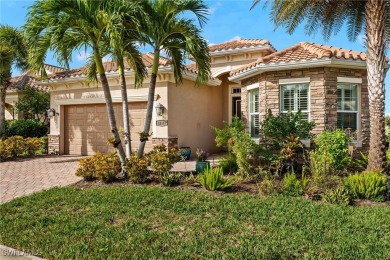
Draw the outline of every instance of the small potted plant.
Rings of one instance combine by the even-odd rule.
[[[203,172],[206,168],[210,167],[210,162],[206,161],[209,154],[201,149],[197,149],[196,155],[197,154],[196,168],[196,172],[199,173]]]
[[[190,159],[191,153],[191,148],[189,147],[180,147],[180,151],[182,155],[186,161]]]

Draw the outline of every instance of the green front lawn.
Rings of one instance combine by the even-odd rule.
[[[385,206],[365,208],[334,206],[281,196],[262,197],[257,195],[241,194],[225,194],[154,187],[114,187],[95,189],[79,189],[69,187],[53,189],[15,200],[0,206],[0,243],[21,249],[30,250],[50,259],[67,259],[71,258],[98,259],[195,258],[258,259],[300,258],[383,259],[390,259],[390,207]]]

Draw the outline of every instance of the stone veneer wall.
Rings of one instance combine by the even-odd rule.
[[[243,115],[242,116],[243,121],[247,123],[247,112],[248,108],[247,101],[247,92],[245,87],[251,84],[259,82],[260,104],[260,122],[269,108],[273,114],[279,114],[280,110],[279,105],[280,101],[279,84],[279,79],[288,79],[310,77],[310,118],[316,125],[312,132],[316,134],[326,129],[335,129],[337,122],[337,77],[345,77],[362,78],[362,83],[360,86],[360,101],[359,105],[360,113],[360,129],[361,129],[359,141],[356,146],[364,151],[368,149],[369,133],[369,124],[368,97],[366,71],[353,69],[339,68],[327,68],[322,67],[316,68],[289,70],[266,72],[247,79],[242,82],[242,95],[241,102]]]

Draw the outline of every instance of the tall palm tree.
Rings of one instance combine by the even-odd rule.
[[[4,137],[5,131],[5,104],[6,92],[11,84],[10,80],[12,75],[12,67],[14,66],[21,70],[25,70],[27,67],[27,50],[23,34],[20,30],[10,26],[4,25],[0,25],[0,138]]]
[[[207,17],[208,9],[202,0],[183,0],[179,1],[165,0],[148,0],[144,2],[144,9],[147,14],[148,19],[143,20],[141,26],[141,44],[147,44],[152,47],[154,55],[151,71],[148,99],[147,111],[143,134],[148,135],[150,131],[150,127],[152,119],[153,105],[156,84],[156,80],[159,68],[160,53],[163,52],[172,60],[173,70],[176,84],[180,84],[183,79],[182,71],[185,64],[185,58],[190,55],[197,65],[198,73],[195,85],[199,85],[207,81],[211,77],[210,66],[210,59],[206,40],[201,37],[201,31],[199,27],[195,25],[195,21],[184,17],[183,14],[187,12],[194,14],[201,27],[206,21]],[[138,151],[139,158],[143,154],[146,141],[141,140]]]
[[[126,8],[128,15],[136,14],[141,11],[140,6],[137,1],[115,0],[39,0],[30,6],[25,27],[28,43],[31,51],[30,56],[30,64],[38,69],[42,65],[48,50],[53,50],[59,63],[68,67],[73,51],[83,47],[92,49],[93,60],[103,89],[112,135],[114,139],[113,146],[116,148],[122,164],[124,166],[126,158],[119,135],[115,117],[110,89],[105,72],[102,60],[103,55],[105,51],[102,47],[104,42],[109,38],[108,31],[113,26],[111,18],[116,10],[117,4],[122,5]],[[124,168],[122,167],[124,175],[125,173]]]
[[[131,144],[130,118],[128,104],[127,87],[125,75],[125,62],[127,62],[133,70],[134,74],[134,84],[137,88],[142,84],[147,72],[142,60],[142,57],[135,43],[136,39],[139,39],[139,21],[142,20],[144,13],[140,11],[139,13],[128,15],[126,6],[122,5],[120,1],[111,4],[115,5],[110,17],[105,40],[101,43],[105,54],[101,56],[111,55],[118,66],[118,70],[120,85],[122,100],[123,122],[124,126],[123,132],[126,152],[126,156],[129,160],[132,151]],[[89,61],[87,73],[89,79],[97,82],[96,71],[96,65],[93,59]]]
[[[367,54],[367,74],[369,98],[370,126],[370,144],[368,170],[383,169],[386,163],[385,148],[385,119],[384,115],[385,103],[385,90],[384,86],[385,70],[385,51],[386,31],[390,33],[390,2],[386,0],[363,0],[359,1],[351,0],[325,0],[267,0],[267,3],[271,3],[271,19],[276,26],[282,26],[286,28],[287,32],[291,34],[301,22],[306,21],[305,29],[306,33],[310,35],[315,33],[317,29],[322,28],[322,33],[325,39],[328,39],[332,33],[337,34],[346,21],[349,40],[355,41],[358,35],[365,29],[366,46]],[[252,8],[259,3],[259,0],[254,0]]]

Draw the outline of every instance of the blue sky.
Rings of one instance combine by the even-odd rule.
[[[220,43],[234,39],[268,39],[277,50],[281,50],[302,41],[307,41],[340,47],[361,51],[365,50],[363,42],[365,37],[361,35],[356,42],[349,42],[346,35],[346,30],[342,29],[336,36],[332,36],[328,41],[324,40],[320,32],[310,37],[305,35],[302,24],[292,35],[287,34],[283,28],[279,28],[275,30],[274,26],[269,20],[269,8],[266,9],[260,4],[250,12],[252,0],[210,0],[205,2],[209,5],[209,20],[203,29],[203,34],[210,44]],[[33,3],[33,1],[15,0],[0,0],[0,23],[19,27],[24,24],[27,11],[27,7]],[[85,65],[85,59],[88,54],[84,49],[74,53],[71,68],[79,67]],[[388,94],[386,97],[386,114],[390,114],[390,98]],[[57,65],[55,59],[49,55],[47,63]],[[389,76],[386,79],[386,86],[390,85]],[[385,91],[388,92],[387,86]]]

